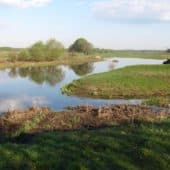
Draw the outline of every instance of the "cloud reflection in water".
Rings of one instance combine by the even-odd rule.
[[[30,106],[30,107],[33,106],[43,106],[49,103],[47,99],[44,97],[39,96],[35,97],[27,96],[21,96],[12,98],[0,99],[0,113],[17,109],[23,109]]]

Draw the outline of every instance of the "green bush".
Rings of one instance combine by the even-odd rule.
[[[64,46],[59,42],[54,39],[49,39],[51,40],[47,41],[46,45],[46,49],[47,55],[46,53],[48,60],[54,60],[52,59],[60,56],[64,53]]]
[[[83,38],[80,38],[78,39],[70,46],[69,51],[72,52],[80,52],[86,54],[88,54],[92,52],[93,48],[92,44],[87,41],[87,40]]]
[[[59,42],[54,39],[51,39],[44,43],[41,41],[39,41],[34,44],[29,48],[20,52],[18,56],[18,60],[21,61],[51,61],[55,60],[59,57],[63,55],[64,51],[64,46]]]
[[[29,50],[24,50],[20,52],[17,59],[18,60],[30,61],[32,57],[31,56]]]

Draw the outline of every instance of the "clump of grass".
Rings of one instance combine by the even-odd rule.
[[[166,98],[159,97],[155,98],[151,98],[144,101],[144,104],[150,105],[154,105],[164,107],[170,107],[170,98]]]
[[[26,121],[14,134],[11,135],[13,136],[17,136],[23,133],[26,133],[30,131],[35,128],[36,128],[36,127],[41,120],[45,117],[45,114],[42,112],[37,112],[35,116],[30,120]]]
[[[72,91],[70,87],[68,86],[70,85],[66,85],[62,87],[61,90],[62,94],[64,94],[71,95],[72,93]]]
[[[72,89],[76,88],[77,84],[76,81],[74,81],[70,84],[66,85],[61,88],[61,92],[64,94],[71,95],[72,93]]]

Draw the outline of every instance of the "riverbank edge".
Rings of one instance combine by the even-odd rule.
[[[84,97],[88,97],[96,99],[102,98],[103,99],[134,99],[132,98],[139,99],[146,99],[146,103],[153,104],[157,104],[160,106],[169,105],[170,103],[170,88],[168,92],[168,84],[164,90],[163,89],[161,85],[159,89],[159,85],[161,80],[161,84],[162,83],[162,79],[163,77],[167,79],[168,82],[168,79],[170,67],[169,65],[140,65],[136,66],[126,66],[128,67],[118,69],[103,73],[100,73],[84,77],[77,80],[75,80],[69,84],[66,85],[61,88],[62,93],[69,95]],[[157,85],[158,87],[156,88],[157,94],[155,92],[152,94],[149,92],[153,89],[151,88],[145,88],[149,90],[147,91],[141,91],[144,89],[139,87],[147,86],[152,87],[152,81],[154,77],[154,85],[158,84]],[[128,88],[130,84],[135,86],[134,87],[130,92],[126,93],[129,89]],[[114,86],[117,82],[119,83],[119,87],[113,91]],[[135,83],[137,82],[138,86],[138,92],[135,88],[136,88]],[[109,91],[109,94],[105,93],[104,89],[108,91]],[[114,79],[114,81],[110,83],[108,82],[112,79]],[[121,89],[121,85],[124,90],[123,92]],[[163,102],[161,102],[161,99],[164,99]],[[155,81],[159,81],[157,84]],[[132,82],[132,81],[136,81],[136,82]],[[123,85],[126,84],[127,86]],[[149,82],[150,84],[147,83]]]
[[[18,136],[24,133],[33,134],[45,132],[49,131],[68,131],[84,129],[93,129],[114,126],[114,125],[129,124],[140,123],[145,122],[149,123],[158,122],[170,118],[170,110],[165,110],[155,111],[148,107],[141,105],[114,105],[98,107],[87,105],[83,105],[85,106],[68,107],[66,111],[58,112],[53,111],[48,108],[43,107],[41,108],[37,107],[33,107],[25,110],[16,110],[8,112],[4,114],[0,117],[0,134],[7,136]]]
[[[18,67],[22,68],[27,67],[36,67],[45,66],[62,65],[77,65],[86,63],[91,62],[95,62],[104,60],[103,59],[103,58],[98,57],[94,56],[86,55],[81,56],[83,55],[79,56],[73,56],[61,57],[57,60],[53,61],[49,61],[33,62],[26,62],[28,61],[22,62],[19,61],[15,62],[0,62],[0,69],[2,69]]]

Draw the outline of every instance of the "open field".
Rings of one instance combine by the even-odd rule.
[[[133,66],[120,69],[104,73],[97,74],[85,77],[81,79],[73,81],[72,83],[63,87],[62,91],[70,95],[74,95],[90,97],[97,98],[107,98],[105,99],[112,98],[140,98],[163,97],[170,97],[170,65],[142,65],[140,66]]]
[[[131,114],[125,114],[124,109],[131,111],[132,107],[124,106],[116,109],[123,112],[115,115],[115,121],[116,117],[123,120],[125,115],[132,121],[128,121],[125,123],[120,123],[116,125],[114,123],[109,127],[95,129],[95,127],[91,128],[87,126],[78,130],[62,132],[60,128],[59,131],[54,131],[49,127],[56,123],[58,124],[63,122],[63,126],[68,127],[69,123],[73,125],[79,124],[77,117],[69,112],[67,116],[59,113],[61,115],[53,115],[61,120],[59,122],[51,118],[50,124],[48,119],[44,119],[46,126],[47,131],[34,131],[34,133],[30,133],[31,127],[34,128],[36,124],[40,125],[39,120],[43,118],[43,116],[37,117],[37,115],[46,115],[47,111],[43,110],[42,111],[35,109],[37,114],[25,114],[29,112],[17,113],[17,112],[7,115],[6,120],[9,123],[13,123],[17,117],[21,119],[25,117],[29,122],[24,121],[25,129],[24,134],[13,137],[3,137],[1,133],[0,144],[0,169],[24,169],[34,170],[39,169],[43,170],[50,169],[111,169],[129,169],[133,170],[142,169],[153,169],[157,170],[161,169],[166,170],[170,170],[170,122],[169,118],[161,113],[160,116],[150,113],[149,109],[143,109],[143,120],[137,119],[136,114],[132,120]],[[77,107],[76,115],[85,114],[85,112],[80,112],[82,108]],[[90,124],[93,122],[90,118],[85,120]],[[142,110],[138,107],[137,109],[142,115]],[[97,118],[99,116],[93,114],[92,116]],[[106,116],[104,111],[102,116]],[[91,110],[89,108],[90,113],[92,114]],[[114,110],[117,108],[111,108]]]
[[[94,52],[95,54],[100,56],[103,57],[114,57],[131,58],[137,58],[154,59],[170,59],[170,53],[165,52],[161,51],[141,51],[125,50],[109,50],[111,51],[104,50],[101,50]]]

